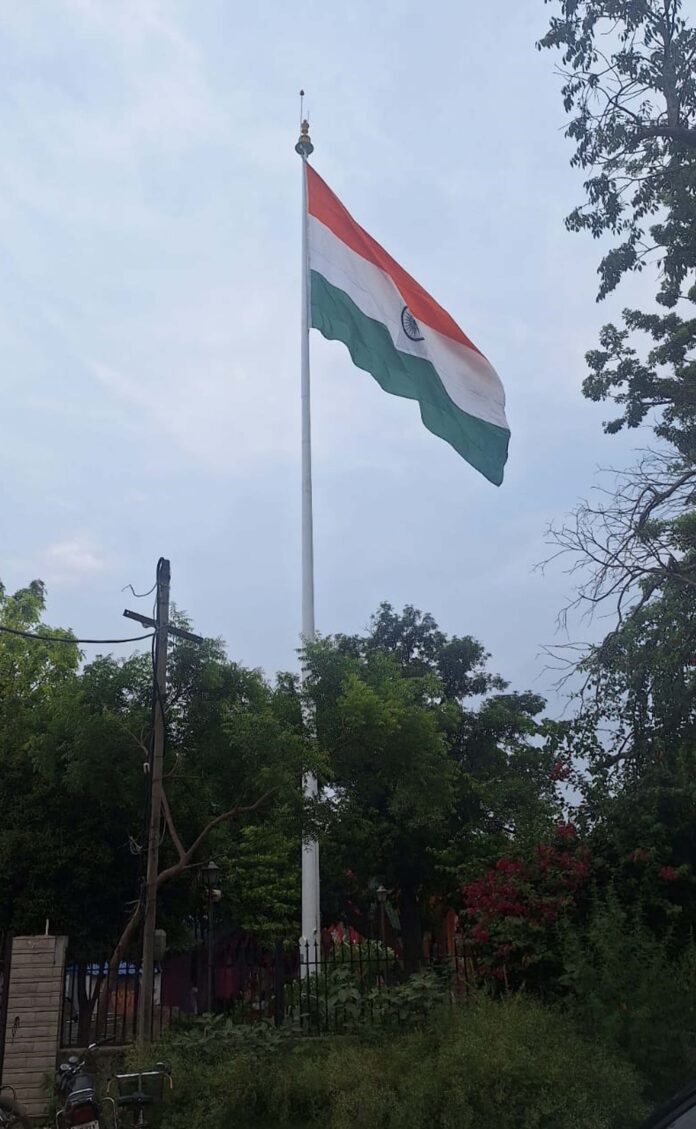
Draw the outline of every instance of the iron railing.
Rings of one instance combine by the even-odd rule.
[[[207,956],[204,946],[185,957],[172,957],[156,967],[153,989],[153,1018],[152,1037],[156,1039],[175,1019],[207,1012],[227,1015],[240,1024],[262,1020],[312,1035],[344,1030],[353,1023],[398,1021],[405,994],[392,991],[408,984],[411,979],[400,957],[389,947],[375,940],[321,940],[277,946],[275,950],[252,949],[241,952],[222,943],[215,953],[212,978],[212,1000],[207,1000]],[[139,964],[124,962],[109,976],[107,961],[83,963],[69,961],[66,968],[61,1040],[63,1048],[84,1046],[99,1039],[123,1045],[136,1041],[138,1003],[141,981]],[[433,951],[418,971],[434,972],[441,997],[454,1000],[467,994],[473,978],[472,959],[460,953]],[[411,1007],[417,995],[417,981],[412,981]],[[424,1006],[429,994],[423,985]]]
[[[410,1007],[418,1007],[418,982],[411,979],[402,961],[393,950],[375,940],[301,942],[299,947],[277,947],[274,960],[266,958],[261,966],[249,967],[234,991],[225,992],[225,963],[220,961],[216,966],[213,1011],[226,1013],[240,1023],[261,1019],[273,1022],[276,1026],[290,1025],[299,1032],[320,1034],[347,1029],[352,1024],[398,1022],[406,1001],[406,993],[389,991],[411,984]],[[441,999],[455,1000],[467,994],[473,980],[473,967],[470,959],[462,954],[433,950],[417,971],[429,971],[435,975],[435,983],[421,984],[424,1006],[431,1002],[433,986]]]
[[[135,1041],[137,1033],[137,1021],[141,979],[140,965],[127,961],[121,962],[116,970],[109,973],[109,961],[80,962],[68,960],[65,971],[61,1027],[61,1046],[65,1048],[84,1047],[94,1042],[106,1042],[116,1045],[127,1045]],[[172,1009],[163,1006],[161,1000],[161,968],[157,965],[153,988],[153,1015],[151,1037],[155,1040],[172,1019]]]

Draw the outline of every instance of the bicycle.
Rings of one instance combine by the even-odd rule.
[[[16,1099],[16,1094],[12,1086],[0,1086],[0,1129],[32,1129],[32,1123]]]

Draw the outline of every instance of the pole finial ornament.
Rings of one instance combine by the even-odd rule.
[[[304,100],[304,90],[300,90],[300,116],[301,120],[300,131],[300,136],[294,150],[305,160],[310,156],[314,149],[309,133],[309,121],[303,116]]]
[[[304,159],[307,159],[314,149],[313,144],[309,135],[309,123],[306,119],[301,122],[301,129],[300,136],[294,150]]]

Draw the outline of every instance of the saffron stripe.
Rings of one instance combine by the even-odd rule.
[[[309,265],[331,285],[347,294],[363,314],[384,324],[397,350],[430,361],[454,404],[463,411],[506,429],[505,402],[504,390],[497,374],[485,357],[419,322],[420,336],[415,339],[408,337],[403,327],[402,315],[404,303],[390,276],[374,264],[359,256],[313,215],[308,220]]]
[[[341,202],[329,188],[312,166],[307,164],[308,211],[327,227],[352,250],[377,266],[388,274],[414,316],[417,320],[477,353],[481,352],[464,333],[453,318],[386,252],[353,218]]]

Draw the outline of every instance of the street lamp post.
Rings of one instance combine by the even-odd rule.
[[[212,858],[202,870],[202,875],[208,896],[208,951],[207,974],[207,997],[206,1001],[208,1013],[213,1011],[213,905],[216,893],[219,900],[220,893],[217,886],[220,873],[220,869]]]
[[[376,895],[379,907],[380,927],[380,941],[386,951],[386,931],[385,910],[388,892],[384,885],[380,884],[376,891]]]

